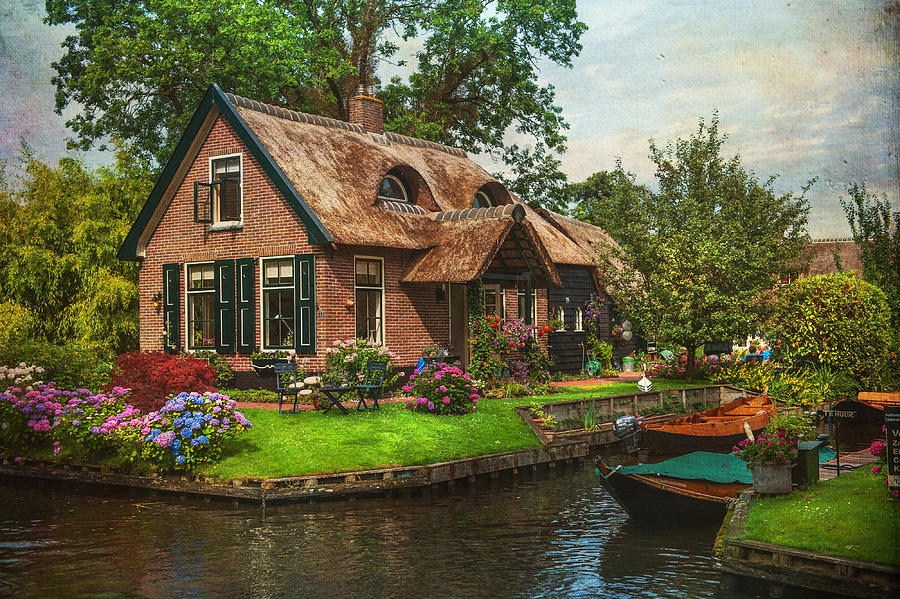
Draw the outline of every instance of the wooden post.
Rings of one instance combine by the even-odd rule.
[[[681,397],[682,403],[684,408],[687,409],[686,402],[686,390],[682,388],[681,393]]]
[[[634,414],[638,413],[637,406],[637,394],[632,395],[632,412],[630,413]]]

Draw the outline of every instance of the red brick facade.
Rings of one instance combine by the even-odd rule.
[[[309,245],[304,225],[229,124],[219,116],[149,240],[140,267],[140,347],[144,350],[162,350],[163,316],[161,308],[154,307],[153,297],[163,289],[162,264],[175,263],[181,265],[180,324],[180,345],[184,347],[186,331],[185,264],[251,258],[256,261],[255,276],[256,328],[254,346],[260,346],[262,337],[259,258],[309,253],[316,255],[316,354],[299,354],[307,359],[307,369],[317,371],[324,365],[325,349],[338,339],[352,339],[355,333],[355,310],[345,304],[355,296],[353,269],[354,256],[380,257],[384,260],[384,319],[385,345],[399,356],[400,366],[414,365],[426,345],[436,343],[449,344],[449,299],[439,297],[436,285],[401,285],[399,281],[413,255],[410,251],[385,248]],[[210,182],[211,158],[241,155],[242,223],[240,228],[216,231],[211,225],[194,222],[194,182]],[[250,370],[249,354],[234,354],[226,357],[235,370]],[[538,290],[537,313],[540,324],[547,322],[547,290]],[[517,295],[513,292],[505,294],[507,314],[517,314]]]

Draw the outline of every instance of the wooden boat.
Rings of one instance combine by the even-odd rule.
[[[862,423],[884,424],[884,411],[886,407],[900,407],[900,392],[890,392],[886,393],[876,392],[859,392],[857,399],[846,399],[832,405],[832,410],[842,412],[856,412],[856,420]]]
[[[743,397],[721,406],[680,418],[661,423],[650,423],[642,426],[642,434],[643,444],[653,452],[674,454],[694,451],[729,452],[737,443],[746,438],[745,423],[756,435],[768,424],[771,417],[776,414],[776,407],[768,395],[756,397]]]
[[[655,464],[642,464],[612,468],[605,464],[600,456],[594,457],[595,469],[602,484],[630,516],[637,520],[683,524],[700,520],[722,520],[730,501],[734,500],[739,492],[752,487],[752,477],[743,460],[729,453],[695,452]]]

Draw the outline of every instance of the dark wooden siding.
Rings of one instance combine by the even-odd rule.
[[[562,287],[550,289],[548,307],[551,315],[555,314],[557,307],[562,306],[564,311],[565,332],[551,332],[549,338],[549,351],[554,360],[552,371],[576,372],[582,370],[584,356],[582,348],[585,332],[574,332],[576,308],[583,307],[587,299],[592,295],[598,293],[589,269],[585,267],[558,265]],[[624,343],[617,337],[610,337],[610,331],[615,305],[611,297],[603,291],[605,306],[600,321],[601,338],[612,345],[614,361],[620,364],[622,357],[637,349],[646,348],[645,342],[635,334],[630,342]]]

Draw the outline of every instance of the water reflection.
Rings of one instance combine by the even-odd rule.
[[[635,526],[595,480],[590,466],[575,467],[400,498],[372,499],[260,508],[191,500],[103,497],[85,490],[26,487],[7,481],[0,488],[0,592],[23,597],[242,597],[258,599],[300,597],[713,597],[719,585],[710,554],[716,529],[707,527],[662,531]]]

